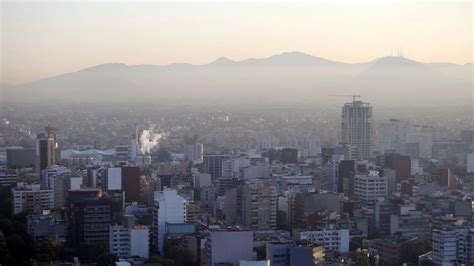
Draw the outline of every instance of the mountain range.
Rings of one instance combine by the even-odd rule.
[[[382,57],[369,62],[352,64],[334,61],[298,52],[287,52],[266,58],[235,61],[222,57],[205,65],[181,64],[159,65],[128,65],[120,63],[101,64],[75,72],[67,73],[19,85],[0,84],[1,96],[5,102],[40,102],[57,101],[66,103],[71,102],[95,102],[99,103],[134,102],[192,101],[214,103],[253,103],[257,104],[276,103],[327,104],[335,101],[330,95],[361,94],[364,100],[379,104],[422,106],[447,106],[472,105],[473,85],[473,64],[460,65],[447,63],[423,63],[399,56]]]

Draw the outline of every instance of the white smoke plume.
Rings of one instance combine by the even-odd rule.
[[[142,154],[145,154],[150,153],[151,149],[158,145],[164,134],[160,133],[155,133],[153,132],[153,128],[151,128],[147,130],[143,130],[141,135],[139,139],[140,145],[140,150]]]

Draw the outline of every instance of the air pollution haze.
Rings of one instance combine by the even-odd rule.
[[[472,104],[472,83],[473,71],[472,64],[459,65],[455,64],[434,64],[418,62],[402,56],[390,56],[375,59],[369,62],[354,64],[339,62],[317,57],[299,52],[287,52],[266,58],[235,61],[225,58],[220,58],[208,64],[202,65],[182,64],[160,65],[129,65],[118,63],[99,65],[78,71],[3,89],[4,100],[22,102],[46,102],[51,100],[65,102],[77,101],[81,102],[159,102],[181,100],[232,103],[272,102],[277,103],[316,103],[323,104],[328,101],[328,95],[337,94],[344,94],[356,92],[379,104],[396,105],[426,105],[467,106]]]

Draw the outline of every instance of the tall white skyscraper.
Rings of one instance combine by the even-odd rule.
[[[347,146],[349,153],[349,160],[361,160],[370,158],[373,142],[373,129],[372,108],[369,103],[365,103],[361,101],[354,101],[350,103],[345,103],[342,109],[341,135],[341,143]]]
[[[176,189],[165,189],[162,191],[155,191],[154,198],[155,202],[153,222],[153,236],[154,244],[157,245],[159,251],[161,255],[163,254],[164,244],[164,236],[166,227],[166,223],[184,223],[186,215],[186,203],[184,198],[178,195]]]

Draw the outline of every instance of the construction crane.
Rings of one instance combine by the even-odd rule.
[[[354,102],[356,98],[360,98],[361,96],[362,95],[353,94],[351,95],[330,95],[328,96],[337,97],[352,97],[353,99]]]

